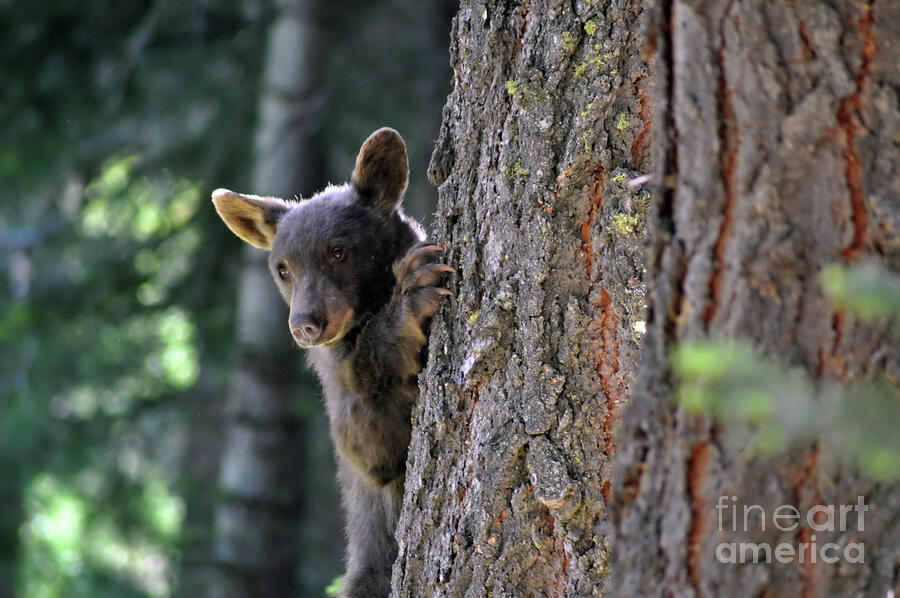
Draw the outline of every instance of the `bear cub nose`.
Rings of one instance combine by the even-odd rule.
[[[292,334],[297,340],[309,345],[315,344],[322,334],[324,327],[323,322],[318,318],[310,314],[302,314],[292,319]]]

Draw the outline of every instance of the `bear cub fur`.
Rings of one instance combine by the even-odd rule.
[[[426,335],[425,322],[437,312],[448,290],[439,286],[452,267],[436,262],[440,247],[426,242],[422,228],[399,208],[409,175],[405,143],[396,131],[382,127],[362,144],[349,185],[327,188],[310,199],[298,202],[241,194],[222,189],[213,192],[213,202],[219,215],[234,234],[252,245],[269,251],[269,268],[284,299],[290,307],[289,328],[297,344],[306,350],[323,388],[331,435],[338,454],[338,473],[347,523],[347,569],[341,593],[344,598],[389,596],[392,565],[398,552],[394,534],[402,499],[407,453],[411,432],[411,410],[418,396],[417,374],[421,371]]]

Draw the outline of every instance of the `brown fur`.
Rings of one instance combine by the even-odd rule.
[[[383,209],[393,210],[399,205],[408,183],[408,167],[405,143],[397,132],[389,128],[381,128],[370,135],[361,147],[350,181],[360,195]]]
[[[391,568],[398,552],[394,534],[403,492],[407,451],[411,433],[411,410],[418,396],[417,375],[423,367],[427,320],[438,310],[449,291],[439,286],[451,267],[434,262],[440,247],[426,243],[421,228],[398,208],[409,177],[405,146],[399,135],[391,129],[379,129],[362,144],[350,185],[329,188],[305,202],[295,203],[219,190],[212,196],[217,210],[232,231],[250,244],[270,250],[269,264],[279,289],[291,309],[288,324],[320,378],[338,460],[339,478],[347,521],[347,570],[340,596],[344,598],[377,598],[389,595]]]

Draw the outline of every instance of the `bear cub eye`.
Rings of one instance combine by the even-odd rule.
[[[336,247],[331,249],[331,256],[332,260],[339,262],[344,260],[346,257],[346,253],[344,249],[340,247]]]
[[[277,273],[280,279],[284,280],[288,280],[288,271],[286,265],[282,263],[277,265]]]

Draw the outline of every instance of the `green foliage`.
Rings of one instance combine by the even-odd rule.
[[[343,575],[335,577],[326,587],[324,591],[326,597],[330,598],[338,596],[343,583]]]
[[[171,401],[195,384],[199,374],[200,336],[195,309],[184,298],[202,235],[194,218],[199,196],[197,185],[164,173],[151,176],[134,157],[110,159],[84,190],[83,208],[57,233],[32,248],[27,259],[40,277],[35,277],[24,294],[0,308],[0,355],[15,368],[0,367],[0,384],[12,390],[3,406],[0,461],[10,477],[0,483],[3,495],[20,497],[24,518],[20,531],[2,530],[22,541],[17,584],[23,596],[168,596],[176,563],[171,557],[181,529],[182,503],[173,493],[174,471],[160,466],[171,458],[169,446],[185,428]],[[147,287],[152,284],[154,292],[148,299]]]
[[[24,554],[21,586],[25,596],[88,598],[98,594],[162,596],[168,595],[173,577],[172,563],[167,552],[181,524],[183,505],[170,491],[159,472],[143,470],[135,481],[145,489],[134,497],[138,502],[134,523],[127,525],[117,520],[115,511],[98,511],[90,502],[104,496],[104,478],[90,474],[78,476],[68,484],[52,474],[40,474],[33,481],[25,494],[26,520],[22,530]]]
[[[249,156],[249,144],[236,142],[252,136],[256,93],[233,93],[235,80],[246,90],[255,88],[264,33],[266,3],[232,0],[202,6],[195,3],[119,3],[108,5],[53,0],[41,3],[11,3],[0,14],[0,27],[7,34],[0,50],[0,73],[5,85],[0,117],[5,139],[0,152],[0,389],[0,547],[0,594],[33,597],[163,596],[172,593],[185,503],[177,460],[192,413],[180,405],[196,391],[203,354],[209,378],[226,363],[233,289],[214,302],[210,296],[229,282],[226,267],[237,248],[216,247],[223,235],[202,201],[212,176],[221,184],[234,184]]]
[[[836,264],[825,267],[822,271],[820,278],[824,290],[837,308],[846,310],[864,320],[872,320],[880,318],[892,318],[900,323],[900,276],[885,269],[875,262],[865,262],[849,266]]]
[[[789,397],[810,396],[810,391],[803,387],[802,379],[792,378],[779,367],[758,358],[750,348],[741,344],[700,341],[681,345],[672,354],[672,367],[679,379],[676,396],[682,407],[693,413],[709,413],[724,421],[747,421],[757,425],[752,442],[761,451],[769,453],[784,449],[786,438],[784,430],[776,425],[774,416],[777,404],[786,405]],[[791,412],[791,421],[802,421],[800,414]],[[797,404],[797,409],[801,411],[808,406]]]
[[[176,588],[181,548],[208,540],[209,529],[185,528],[186,510],[201,514],[213,502],[214,484],[190,476],[192,433],[198,420],[219,412],[209,406],[221,396],[230,363],[240,245],[223,227],[207,203],[208,191],[217,186],[248,188],[262,55],[275,3],[270,0],[222,0],[212,3],[173,2],[105,4],[52,0],[6,3],[1,14],[0,76],[4,83],[4,102],[0,103],[0,179],[0,436],[0,595],[31,597],[167,596]],[[328,44],[329,78],[309,104],[325,106],[316,118],[335,180],[349,174],[360,139],[385,123],[407,132],[413,167],[423,172],[446,91],[446,33],[436,27],[437,44],[427,35],[397,35],[435,26],[434,3],[383,7],[354,2],[327,8],[320,24]],[[305,419],[321,411],[316,388],[293,398],[291,409]],[[318,592],[340,563],[325,554],[306,585]],[[420,131],[426,115],[434,131]]]
[[[845,390],[840,403],[837,420],[839,426],[831,431],[834,435],[830,442],[836,443],[859,464],[864,472],[876,479],[900,479],[900,436],[897,432],[900,419],[897,414],[897,388],[882,380],[876,383],[857,386]]]
[[[900,426],[900,411],[896,410],[897,392],[885,380],[845,387],[834,384],[815,384],[804,371],[786,368],[762,357],[746,344],[735,342],[698,341],[682,344],[672,353],[671,364],[678,381],[676,397],[681,407],[692,413],[712,415],[725,426],[728,441],[739,446],[746,445],[763,454],[774,454],[798,444],[820,441],[840,458],[852,462],[865,473],[877,479],[900,479],[900,436],[895,432]]]

